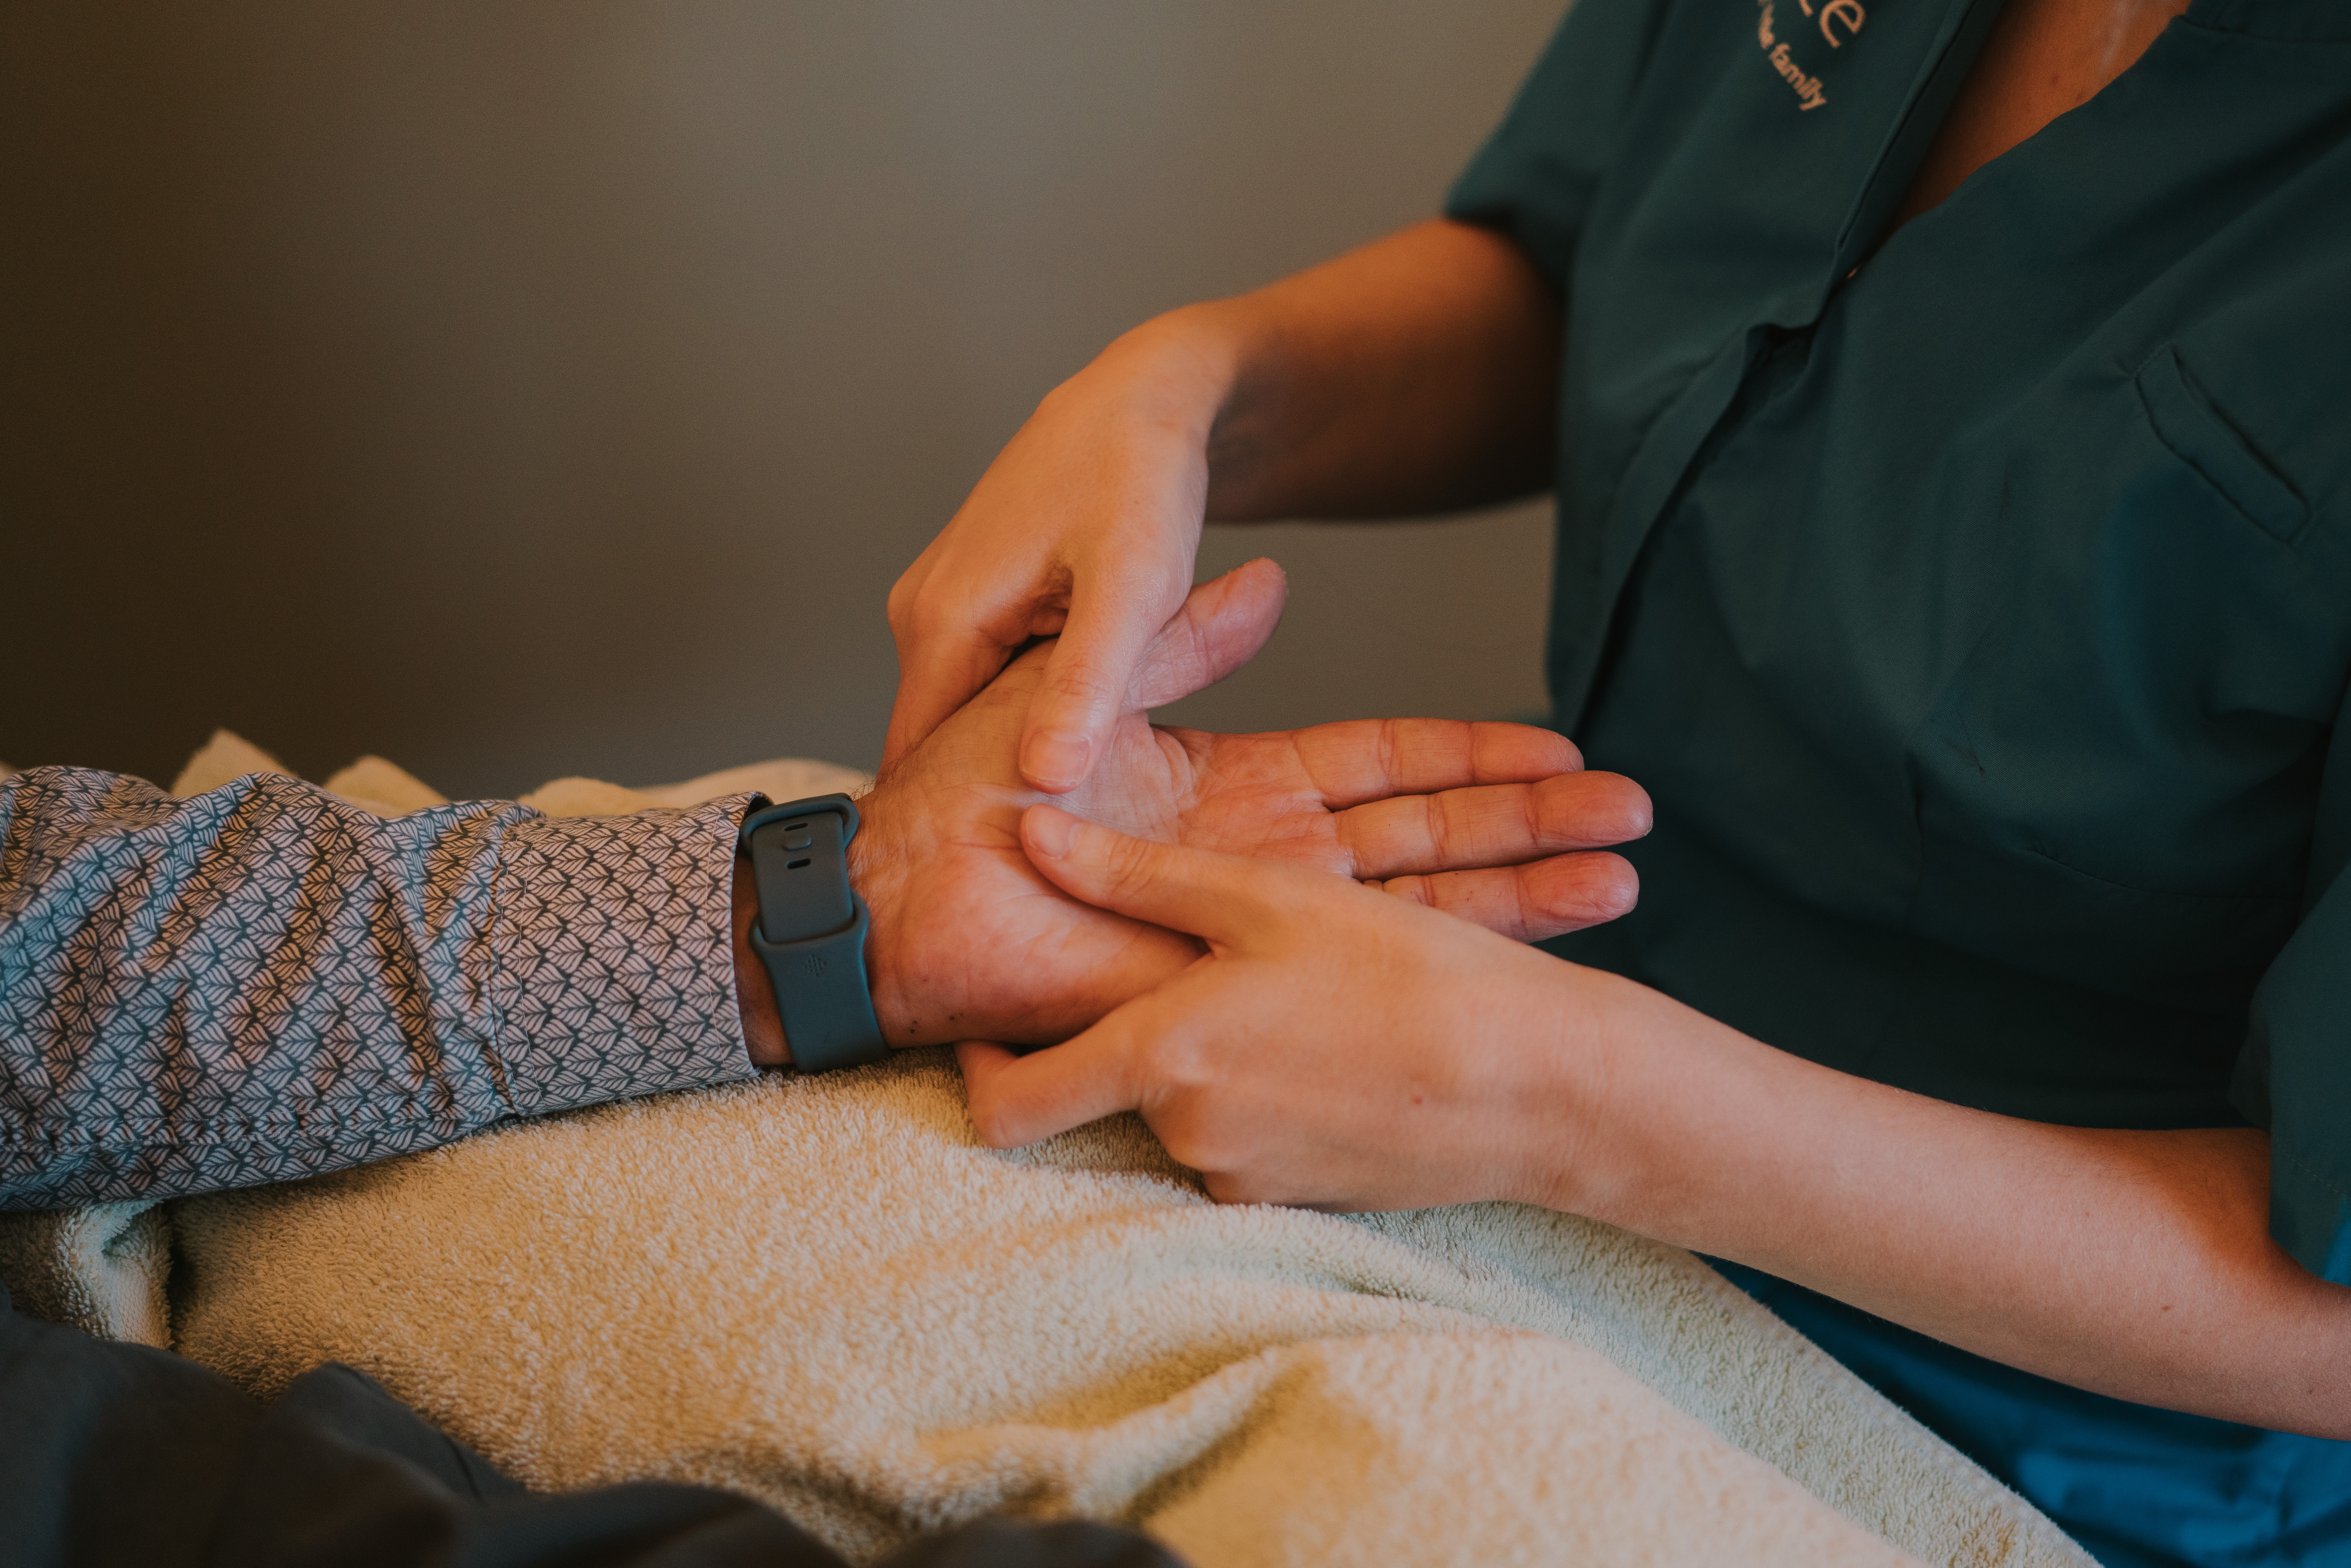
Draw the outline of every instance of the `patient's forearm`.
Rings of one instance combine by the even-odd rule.
[[[142,780],[85,769],[47,767],[0,780],[0,1207],[36,1208],[187,1194],[302,1176],[439,1145],[499,1120],[748,1075],[723,932],[738,800],[629,817],[551,820],[513,802],[463,801],[387,821],[298,780],[261,773],[180,801]]]
[[[2070,1129],[1976,1112],[1839,1073],[1771,1049],[1643,988],[1621,986],[1602,1098],[1579,1115],[1572,1167],[1556,1173],[1547,1201],[1790,1279],[1983,1355],[2116,1397],[2335,1438],[2351,1437],[2351,1291],[2304,1270],[2267,1233],[2267,1135],[2250,1129],[2142,1132]]]

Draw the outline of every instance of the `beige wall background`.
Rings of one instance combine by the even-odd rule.
[[[389,754],[454,794],[505,794],[567,771],[645,783],[780,753],[874,762],[896,676],[883,598],[1040,395],[1126,325],[1176,303],[1245,288],[1432,212],[1558,18],[1560,0],[679,0],[660,4],[0,4],[0,758],[169,774],[214,725],[230,725],[316,778],[365,749]],[[1401,712],[1488,717],[1537,709],[1549,539],[1540,507],[1439,523],[1212,530],[1202,573],[1270,553],[1292,573],[1291,612],[1259,663],[1169,716],[1237,729]]]

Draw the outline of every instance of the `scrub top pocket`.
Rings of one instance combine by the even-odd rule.
[[[2166,343],[2146,361],[2134,378],[2144,411],[2158,438],[2248,518],[2282,542],[2293,543],[2308,521],[2311,511],[2301,495],[2262,458],[2189,376],[2173,346]]]

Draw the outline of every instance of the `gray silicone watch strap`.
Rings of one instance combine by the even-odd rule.
[[[880,1061],[888,1054],[872,1005],[863,956],[870,912],[849,884],[845,852],[859,826],[855,805],[838,793],[763,809],[746,820],[738,841],[751,860],[760,909],[748,937],[769,976],[793,1065],[803,1071],[819,1071]]]

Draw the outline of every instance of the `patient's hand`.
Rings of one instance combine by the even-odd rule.
[[[1583,772],[1576,747],[1552,732],[1520,725],[1422,720],[1356,721],[1268,735],[1231,736],[1151,727],[1144,712],[1205,686],[1247,661],[1271,633],[1287,591],[1278,567],[1258,560],[1196,590],[1141,663],[1114,739],[1083,787],[1058,800],[1062,808],[1140,837],[1322,867],[1529,941],[1610,919],[1632,907],[1637,883],[1627,862],[1597,848],[1643,835],[1651,822],[1646,794],[1622,776]],[[1021,782],[1016,748],[1049,650],[1028,653],[893,768],[860,805],[864,826],[851,848],[851,875],[873,911],[868,954],[876,1012],[892,1044],[907,1046],[969,1039],[1035,1044],[1062,1040],[1192,963],[1203,950],[1196,939],[1081,904],[1036,873],[1019,841],[1022,810],[1043,797]]]

